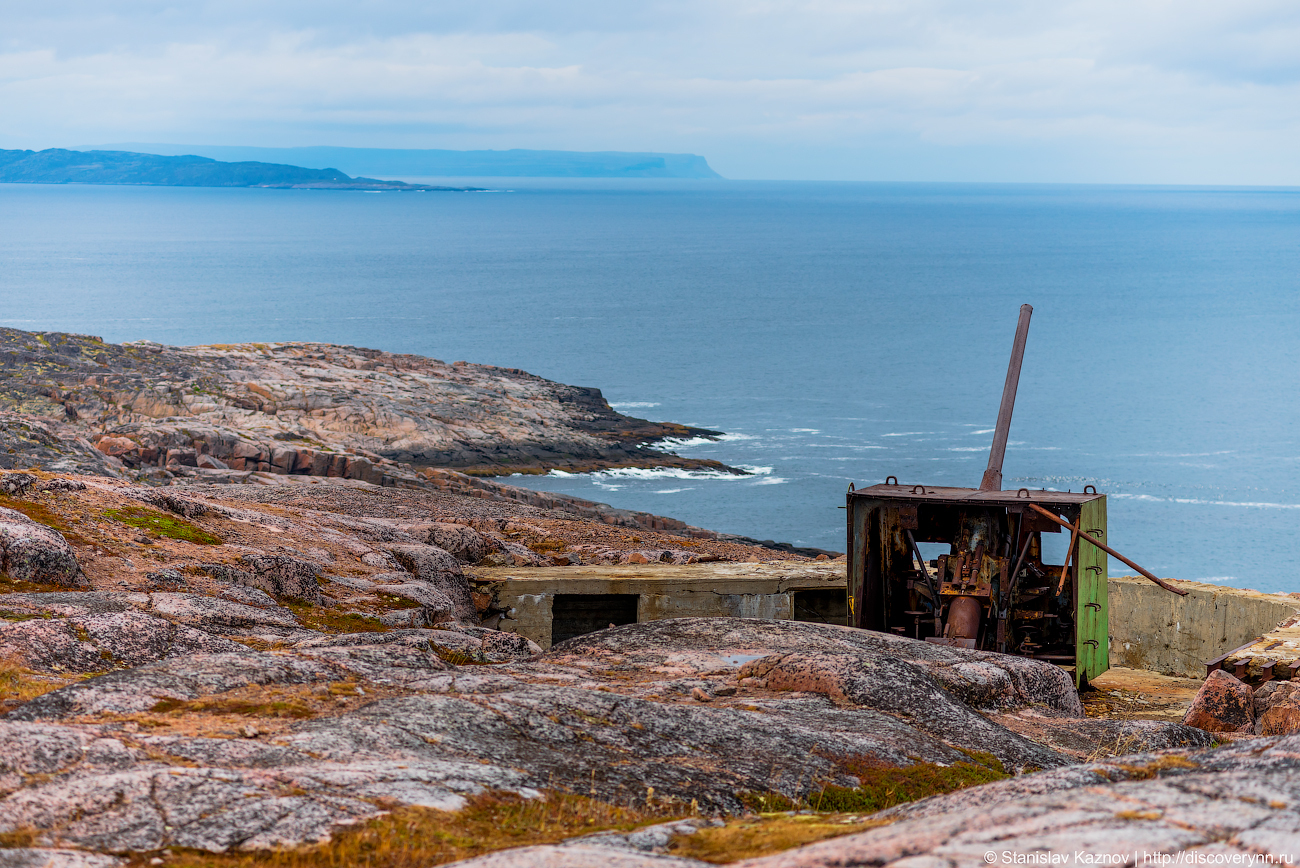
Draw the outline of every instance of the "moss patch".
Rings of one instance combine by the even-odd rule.
[[[399,808],[370,822],[341,830],[327,844],[272,852],[213,854],[173,849],[165,864],[174,868],[392,868],[426,868],[513,847],[555,843],[576,835],[610,829],[627,830],[681,816],[609,804],[576,795],[553,793],[540,800],[525,800],[511,794],[485,794],[473,797],[462,811],[449,812],[411,806]],[[155,854],[137,854],[131,858],[130,866],[146,866]]]
[[[222,539],[181,518],[141,506],[129,506],[118,509],[104,511],[104,516],[132,527],[151,532],[159,536],[204,545],[218,545],[223,543]]]
[[[988,783],[1009,777],[998,758],[983,752],[963,751],[975,761],[943,765],[932,763],[918,763],[905,767],[889,766],[874,757],[859,757],[840,762],[841,772],[859,779],[857,787],[847,787],[831,784],[816,785],[804,800],[796,801],[778,793],[740,793],[740,798],[747,807],[759,813],[801,810],[835,813],[872,813],[901,804],[975,785]]]
[[[67,519],[52,510],[43,503],[15,498],[0,493],[0,506],[11,509],[21,513],[33,521],[57,531],[72,545],[93,545],[92,541],[79,534]]]
[[[305,627],[321,632],[335,634],[370,632],[387,632],[392,629],[380,621],[377,617],[353,612],[340,612],[336,610],[313,606],[309,603],[297,601],[283,601],[282,604],[292,612]]]
[[[829,785],[809,795],[808,804],[814,811],[851,812],[870,813],[930,796],[1008,778],[999,763],[997,769],[976,763],[958,762],[949,766],[921,763],[902,768],[846,768],[862,783],[852,788]]]

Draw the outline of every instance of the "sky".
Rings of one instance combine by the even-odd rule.
[[[124,141],[227,145],[667,151],[703,154],[727,178],[774,179],[1300,185],[1300,4],[1292,0],[1100,0],[1049,2],[1038,0],[636,0],[457,0],[159,2],[155,0],[0,0],[0,147],[39,149]]]

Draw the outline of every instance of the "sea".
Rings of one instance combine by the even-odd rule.
[[[1005,486],[1079,491],[1088,484],[1108,495],[1110,544],[1158,575],[1278,592],[1300,592],[1300,190],[1177,187],[846,183],[497,178],[472,193],[406,193],[0,184],[0,325],[178,344],[315,340],[521,368],[555,380],[598,388],[623,413],[718,430],[723,436],[669,444],[678,452],[743,468],[745,475],[639,470],[509,477],[504,481],[674,517],[719,531],[843,552],[845,490],[897,478],[906,483],[977,486],[984,470],[1020,304],[1035,307],[1004,468]]]

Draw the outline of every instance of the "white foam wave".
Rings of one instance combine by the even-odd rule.
[[[757,436],[740,433],[726,433],[717,438],[720,441],[732,441],[753,440],[758,439]]]
[[[1247,508],[1293,510],[1300,509],[1300,504],[1292,504],[1269,502],[1244,502],[1212,500],[1196,498],[1167,498],[1150,495],[1117,493],[1108,496],[1115,498],[1194,505],[1202,505]]]
[[[883,437],[891,437],[912,436],[930,433],[931,432],[892,432],[879,435]]]
[[[764,485],[772,485],[785,483],[789,480],[779,477],[763,477],[752,482],[751,484],[755,486]]]
[[[706,437],[695,437],[693,438],[668,438],[653,444],[652,448],[663,450],[671,450],[698,446],[715,443],[714,439]]]
[[[815,434],[820,433],[820,429],[802,428],[792,428],[788,430],[793,433],[806,433]]]
[[[982,429],[968,432],[968,434],[975,435],[982,435],[986,434],[995,433],[996,429]]]
[[[660,489],[655,491],[652,493],[663,494],[671,494],[680,493],[685,491],[694,490],[690,486],[685,488]]]
[[[986,447],[951,447],[947,449],[947,451],[954,452],[982,452],[986,451]]]
[[[771,473],[773,468],[769,466],[762,466],[740,464],[736,465],[737,469],[743,470],[750,474],[757,475],[766,475]]]
[[[682,468],[661,467],[657,468],[621,468],[598,471],[589,475],[598,485],[602,479],[634,479],[649,480],[672,479],[705,479],[736,480],[748,478],[723,471],[711,470],[694,470]]]
[[[661,406],[660,402],[649,402],[631,401],[629,402],[620,402],[610,403],[610,407],[614,409],[652,408]]]

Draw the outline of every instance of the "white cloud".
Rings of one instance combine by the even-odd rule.
[[[1300,184],[1300,168],[1290,151],[1300,129],[1300,9],[1289,3],[1120,0],[1050,4],[1027,2],[744,2],[407,4],[209,3],[183,11],[168,3],[108,1],[97,5],[4,3],[0,18],[0,145],[38,147],[121,140],[270,145],[333,144],[406,147],[525,147],[690,151],[702,153],[730,176],[1266,183]]]

